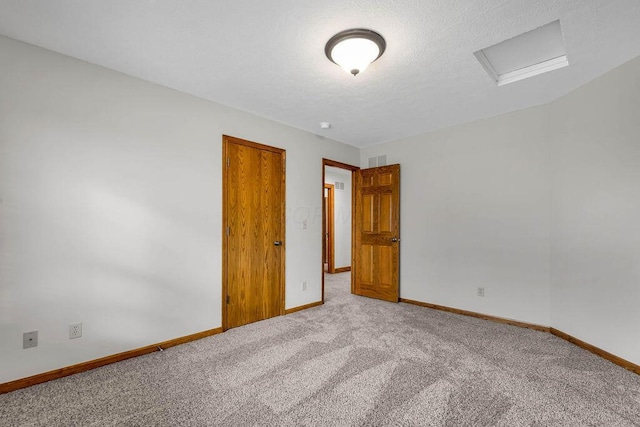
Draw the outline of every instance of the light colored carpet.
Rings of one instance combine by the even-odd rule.
[[[640,426],[640,377],[549,334],[403,304],[393,304],[349,295],[349,273],[327,276],[326,305],[230,330],[220,335],[0,396],[0,425],[76,426],[247,426],[254,425],[287,426],[310,425],[489,426]]]

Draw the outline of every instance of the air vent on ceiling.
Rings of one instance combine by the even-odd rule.
[[[559,20],[473,53],[489,74],[500,86],[568,66],[569,64],[563,38],[561,26]]]

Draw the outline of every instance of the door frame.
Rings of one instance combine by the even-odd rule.
[[[280,289],[281,295],[279,313],[281,317],[285,312],[285,304],[286,278],[285,274],[286,254],[286,150],[222,134],[222,139],[222,251],[222,292],[221,296],[222,314],[222,331],[228,330],[227,313],[228,277],[228,240],[227,229],[228,209],[227,196],[229,189],[229,184],[227,175],[228,159],[228,144],[237,144],[249,147],[272,152],[280,155],[282,162],[282,174],[281,187],[282,201],[280,218],[282,238],[282,247],[280,279]]]
[[[355,256],[355,217],[354,213],[355,209],[355,172],[361,169],[360,167],[351,165],[341,162],[323,158],[322,161],[322,200],[324,201],[325,170],[326,166],[334,167],[351,171],[351,178],[352,194],[351,198],[352,212],[351,237],[351,293],[354,293],[354,278],[355,270],[354,266],[356,261]],[[325,300],[324,264],[321,255],[322,291],[322,304]],[[322,238],[324,241],[324,220],[323,222]]]
[[[333,274],[335,273],[335,242],[334,240],[335,236],[334,232],[335,228],[335,214],[334,209],[335,185],[325,183],[324,187],[327,191],[328,196],[323,200],[326,204],[323,211],[324,216],[323,227],[324,232],[327,237],[326,242],[327,270],[328,273]],[[327,218],[326,216],[328,212],[329,216]]]

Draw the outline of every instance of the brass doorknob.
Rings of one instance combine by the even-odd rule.
[[[281,246],[282,244],[282,242],[280,241],[274,241],[274,245],[277,246]]]
[[[391,238],[391,241],[394,242],[399,242],[400,240],[399,238],[395,237]]]

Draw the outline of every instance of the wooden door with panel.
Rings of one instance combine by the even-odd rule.
[[[390,165],[357,171],[355,190],[355,240],[354,294],[394,302],[399,301],[400,223],[400,165]]]

